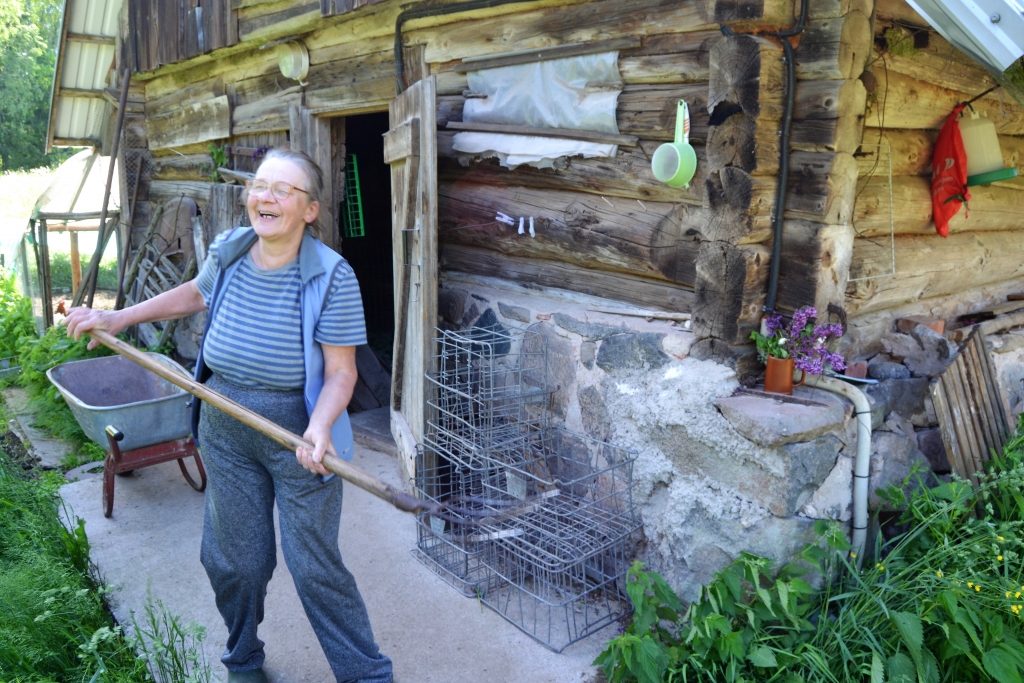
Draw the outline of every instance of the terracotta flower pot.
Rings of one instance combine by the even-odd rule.
[[[806,374],[801,370],[801,380],[794,385],[793,379],[794,373],[794,358],[782,359],[768,356],[767,361],[767,366],[764,387],[765,392],[792,394],[793,387],[802,385]]]

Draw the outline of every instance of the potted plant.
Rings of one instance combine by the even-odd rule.
[[[807,306],[796,310],[788,326],[780,314],[774,314],[766,317],[764,323],[765,335],[755,330],[749,337],[755,341],[759,355],[766,365],[765,391],[792,394],[794,370],[800,370],[803,374],[796,386],[802,384],[806,374],[823,374],[828,368],[839,372],[845,369],[845,360],[841,355],[828,349],[829,342],[842,336],[843,332],[842,325],[837,323],[816,323],[817,312],[814,307]]]

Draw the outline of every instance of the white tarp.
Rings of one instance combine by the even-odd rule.
[[[621,81],[617,65],[618,51],[609,52],[468,72],[470,91],[487,97],[466,99],[462,121],[532,127],[583,130],[617,134],[616,110]],[[600,157],[615,156],[617,145],[555,138],[470,132],[459,132],[453,140],[454,150],[469,154],[498,157],[502,165],[511,167],[524,163],[549,168],[557,158],[568,156]]]

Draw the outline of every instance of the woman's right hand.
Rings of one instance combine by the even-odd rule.
[[[82,334],[94,330],[103,330],[115,336],[127,326],[122,320],[124,311],[114,311],[88,308],[84,307],[76,307],[71,309],[63,322],[67,327],[68,336],[78,340]],[[97,340],[91,339],[87,347],[90,351],[100,345]]]

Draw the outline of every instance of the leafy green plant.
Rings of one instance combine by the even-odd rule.
[[[911,31],[901,26],[894,25],[885,30],[884,35],[887,50],[893,56],[913,58],[917,56],[921,53],[916,49],[914,42],[914,36]]]
[[[675,681],[759,681],[789,683],[808,681],[849,681],[937,683],[941,681],[991,681],[1021,683],[1024,669],[1024,510],[1017,499],[1024,488],[1024,436],[1011,441],[977,487],[956,480],[930,488],[917,470],[900,486],[887,488],[883,497],[902,512],[898,522],[909,530],[884,545],[880,537],[875,546],[873,566],[861,568],[838,524],[817,522],[818,543],[807,546],[796,561],[774,572],[769,560],[745,553],[717,574],[683,613],[662,579],[635,564],[627,577],[627,590],[635,610],[632,624],[596,659],[612,683]]]
[[[156,683],[209,683],[213,680],[212,671],[202,648],[206,633],[205,628],[193,621],[183,625],[179,618],[168,610],[164,604],[147,593],[147,598],[144,610],[144,623],[140,623],[135,614],[132,614],[132,633],[130,640],[142,660],[146,661]]]
[[[223,143],[219,145],[211,142],[208,147],[212,163],[210,174],[212,182],[221,182],[222,179],[219,173],[218,168],[227,167],[228,163],[228,157],[226,149],[226,144]]]
[[[35,336],[35,325],[31,308],[31,302],[19,294],[14,275],[0,269],[0,359],[13,359],[12,364],[17,364],[17,356],[19,352],[19,346],[23,340]]]

